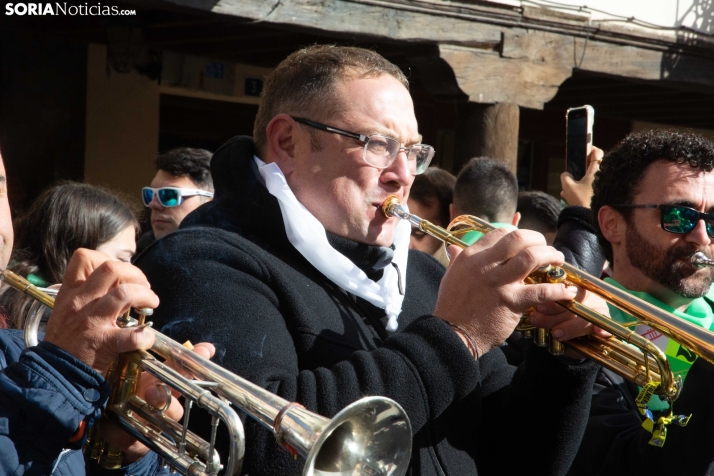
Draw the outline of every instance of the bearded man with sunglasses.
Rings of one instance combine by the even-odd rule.
[[[531,231],[495,231],[453,258],[448,271],[430,255],[409,249],[410,224],[382,215],[380,205],[392,194],[405,204],[415,175],[425,171],[435,150],[421,141],[406,78],[400,69],[372,51],[358,48],[315,46],[294,52],[267,76],[252,137],[235,137],[221,147],[211,159],[216,198],[186,217],[179,230],[154,243],[137,261],[162,301],[152,319],[172,338],[210,341],[217,346],[215,362],[284,398],[328,418],[365,395],[391,397],[405,409],[411,421],[413,444],[409,471],[410,475],[564,474],[572,460],[584,426],[595,367],[589,363],[564,361],[539,348],[530,348],[523,368],[510,367],[500,346],[530,306],[575,297],[575,290],[554,284],[523,285],[524,277],[541,265],[562,263],[562,254],[547,246],[542,235]],[[299,475],[305,462],[277,444],[272,432],[247,419],[244,472],[252,476]],[[590,331],[574,316],[558,316],[558,325],[565,339]],[[380,468],[377,461],[374,468],[342,469],[342,474],[402,474],[403,468]],[[534,408],[546,415],[531,433],[523,423]]]
[[[630,135],[606,155],[594,180],[591,213],[600,245],[612,267],[612,276],[607,281],[697,326],[714,330],[712,303],[706,296],[714,279],[714,268],[693,266],[691,259],[694,253],[701,252],[711,259],[714,250],[714,144],[694,133],[665,130],[653,130]],[[683,391],[672,407],[655,396],[649,401],[649,413],[640,414],[635,401],[641,389],[607,370],[600,371],[593,391],[591,413],[586,434],[572,471],[572,475],[703,475],[714,458],[714,384],[714,367],[688,350],[648,326],[639,325],[634,330],[649,339],[665,352],[674,373],[684,379]],[[685,428],[670,424],[664,445],[642,426],[653,420],[655,431],[660,417],[671,414],[693,415]],[[625,322],[635,320],[611,306],[610,313],[614,320]]]

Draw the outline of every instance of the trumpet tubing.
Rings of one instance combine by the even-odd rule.
[[[182,474],[192,476],[214,476],[223,468],[227,476],[240,473],[245,450],[243,425],[238,415],[229,404],[234,405],[272,431],[278,442],[292,453],[306,459],[303,476],[322,474],[367,474],[375,476],[404,476],[411,458],[412,432],[408,416],[399,404],[385,397],[365,397],[347,406],[330,419],[309,411],[300,405],[286,400],[232,373],[195,353],[163,334],[149,327],[156,337],[150,352],[138,351],[121,355],[106,378],[112,382],[112,397],[107,406],[109,418],[166,460],[170,466]],[[133,393],[140,371],[147,371],[186,398],[183,426],[165,416],[162,409],[154,409]],[[85,451],[106,467],[113,468],[122,463],[122,455],[99,438],[96,430],[89,435]],[[33,297],[47,307],[53,308],[54,298],[11,271],[0,271],[0,278],[14,288]],[[193,405],[207,410],[213,417],[211,441],[207,442],[188,430],[189,413]],[[215,449],[216,429],[220,420],[226,425],[230,434],[229,454],[224,468]],[[40,312],[33,312],[25,321],[25,340],[36,346]],[[151,314],[151,309],[140,309],[138,320],[125,315],[116,320],[121,327],[143,326],[145,317]],[[191,380],[165,363],[170,362],[199,380]],[[157,361],[153,353],[163,358],[165,362]]]
[[[411,425],[405,412],[395,401],[381,397],[366,397],[347,406],[331,419],[312,413],[301,406],[290,402],[236,375],[190,351],[164,335],[156,332],[156,342],[151,350],[173,362],[199,379],[209,380],[217,384],[212,390],[245,411],[250,416],[274,432],[279,443],[306,459],[303,476],[327,473],[346,474],[403,475],[406,471],[411,455]],[[341,454],[350,456],[346,458],[334,457]]]
[[[567,345],[641,386],[652,381],[661,383],[654,393],[669,401],[675,400],[681,389],[681,381],[674,377],[665,354],[654,344],[634,331],[628,326],[647,325],[691,350],[714,365],[714,334],[677,317],[565,262],[561,267],[548,266],[537,270],[526,279],[527,283],[546,282],[560,282],[578,287],[597,294],[610,303],[637,319],[626,326],[622,325],[576,301],[560,301],[558,304],[591,323],[611,333],[613,337],[607,339],[594,336],[581,337],[568,341]],[[414,227],[449,244],[464,248],[468,246],[458,235],[471,231],[478,231],[485,234],[496,229],[489,223],[477,217],[463,215],[454,219],[447,230],[411,214],[401,205],[396,197],[389,197],[382,205],[381,210],[385,216],[408,220]],[[710,260],[702,253],[696,253],[697,266],[714,266],[714,261]],[[536,341],[547,345],[545,335],[525,324],[523,328],[530,333],[535,332]],[[636,352],[627,343],[637,347],[641,352]],[[555,344],[556,353],[562,350]],[[550,339],[550,345],[554,345],[554,339]]]

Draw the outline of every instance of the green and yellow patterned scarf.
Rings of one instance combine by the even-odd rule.
[[[690,323],[705,329],[714,330],[714,312],[709,302],[703,297],[694,300],[684,312],[679,311],[644,292],[630,291],[611,278],[605,278],[605,281],[633,295]],[[672,370],[675,376],[681,376],[683,381],[694,362],[697,356],[678,343],[662,335],[657,331],[648,326],[640,325],[635,328],[636,332],[652,341],[666,354]],[[633,322],[635,318],[608,304],[611,317],[616,321],[622,323]],[[669,409],[669,404],[661,400],[654,394],[649,403],[650,410],[659,411]]]

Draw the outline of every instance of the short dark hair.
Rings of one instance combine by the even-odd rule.
[[[510,222],[516,211],[518,190],[518,183],[516,177],[507,165],[495,159],[486,157],[478,157],[470,160],[458,174],[453,196],[454,207],[461,213],[474,215],[492,222]]]
[[[437,167],[430,167],[421,174],[417,175],[411,188],[409,198],[414,200],[423,205],[429,207],[434,206],[435,200],[438,205],[440,221],[437,225],[444,226],[448,225],[450,218],[450,214],[449,207],[452,202],[453,191],[456,181],[456,177],[452,174],[444,170]]]
[[[690,166],[709,173],[714,166],[714,144],[699,134],[689,131],[680,131],[669,129],[653,129],[630,134],[605,155],[593,183],[593,196],[591,202],[591,215],[600,245],[607,259],[612,263],[613,259],[612,246],[604,237],[599,226],[598,214],[601,207],[622,204],[631,204],[646,173],[647,168],[653,163],[659,161],[667,161]],[[627,221],[631,218],[631,209],[617,209]]]
[[[161,170],[178,177],[189,177],[196,185],[199,188],[212,191],[213,187],[210,165],[212,154],[210,151],[202,149],[182,147],[173,149],[157,156],[154,160],[154,164],[157,171]]]
[[[294,52],[284,60],[266,77],[261,95],[261,100],[254,125],[253,133],[256,149],[260,155],[264,155],[267,142],[266,129],[271,120],[279,114],[299,115],[304,118],[319,121],[327,121],[346,106],[339,98],[336,91],[337,82],[350,77],[361,78],[378,77],[382,75],[391,75],[402,83],[408,91],[410,85],[404,74],[399,68],[374,51],[362,48],[330,45],[313,45]],[[313,141],[313,147],[319,146],[319,142]]]
[[[534,230],[543,233],[549,233],[557,231],[557,223],[561,208],[560,202],[552,196],[542,191],[526,191],[518,194],[517,210],[521,215],[521,219],[519,223],[519,228]]]

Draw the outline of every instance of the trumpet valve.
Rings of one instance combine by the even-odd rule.
[[[566,272],[562,268],[558,267],[552,267],[547,273],[547,279],[549,283],[561,283],[565,281],[567,277]]]
[[[554,266],[550,265],[545,265],[536,269],[529,277],[530,282],[535,283],[539,283],[546,282],[548,274]]]
[[[553,355],[562,355],[564,352],[565,348],[564,344],[558,341],[551,335],[550,335],[548,348],[549,346],[549,352]]]
[[[535,327],[530,323],[528,314],[522,316],[515,330],[520,332],[522,336],[527,339],[531,339],[534,337],[534,333]],[[530,312],[533,308],[529,309],[529,313]]]
[[[142,326],[146,324],[146,317],[152,316],[153,314],[153,309],[149,308],[134,308],[134,310],[139,316],[137,320],[139,326]],[[151,324],[150,322],[149,325]]]
[[[534,342],[537,346],[542,347],[548,347],[548,341],[549,333],[547,329],[541,328],[537,328],[535,331],[535,335]]]
[[[534,337],[534,330],[529,328],[530,329],[517,329],[521,334],[523,338],[528,339],[533,339]]]

